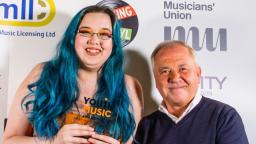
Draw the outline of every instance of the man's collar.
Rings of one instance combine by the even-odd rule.
[[[198,90],[195,97],[193,99],[190,103],[186,109],[179,118],[168,112],[167,108],[164,102],[165,101],[162,101],[158,108],[158,110],[164,113],[172,119],[172,122],[173,120],[176,124],[177,123],[187,115],[200,101],[202,97],[201,92],[199,89]]]

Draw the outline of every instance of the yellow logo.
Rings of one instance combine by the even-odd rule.
[[[86,105],[84,107],[84,111],[88,114],[94,116],[102,117],[111,118],[112,112],[110,109],[111,105],[108,101],[108,98],[106,98],[103,100],[98,100],[91,98],[84,97],[84,101]],[[90,106],[88,105],[86,104],[90,104]]]
[[[38,27],[46,25],[51,22],[55,15],[56,11],[54,0],[21,0],[13,2],[7,1],[10,3],[5,2],[1,2],[1,0],[0,1],[0,25],[17,26],[27,26]]]

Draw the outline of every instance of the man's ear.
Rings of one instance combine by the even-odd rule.
[[[196,72],[198,77],[201,77],[201,68],[198,64],[197,66],[196,70],[197,68]]]

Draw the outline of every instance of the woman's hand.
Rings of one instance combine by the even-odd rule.
[[[117,140],[109,136],[97,134],[96,133],[92,135],[92,137],[88,139],[88,143],[89,142],[93,144],[119,144],[121,143]]]
[[[56,138],[54,140],[54,144],[85,144],[89,143],[88,140],[88,138],[95,134],[94,129],[88,125],[72,124],[67,124],[69,125],[64,125],[59,131],[57,134]]]

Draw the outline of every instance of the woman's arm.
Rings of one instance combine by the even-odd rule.
[[[35,66],[22,83],[19,87],[16,93],[9,111],[7,124],[6,127],[3,137],[3,144],[12,144],[16,143],[23,144],[31,143],[29,144],[35,143],[35,139],[32,137],[31,132],[31,126],[24,111],[21,108],[21,104],[23,97],[29,93],[27,86],[31,83],[35,82],[39,76],[43,66],[43,64],[37,64],[39,65]]]
[[[143,112],[144,104],[143,91],[140,82],[131,76],[127,75],[126,74],[125,79],[129,96],[133,107],[135,120],[136,124],[136,128],[134,132],[135,134],[139,121],[141,120]],[[133,140],[132,136],[127,143],[127,144],[131,144]]]

